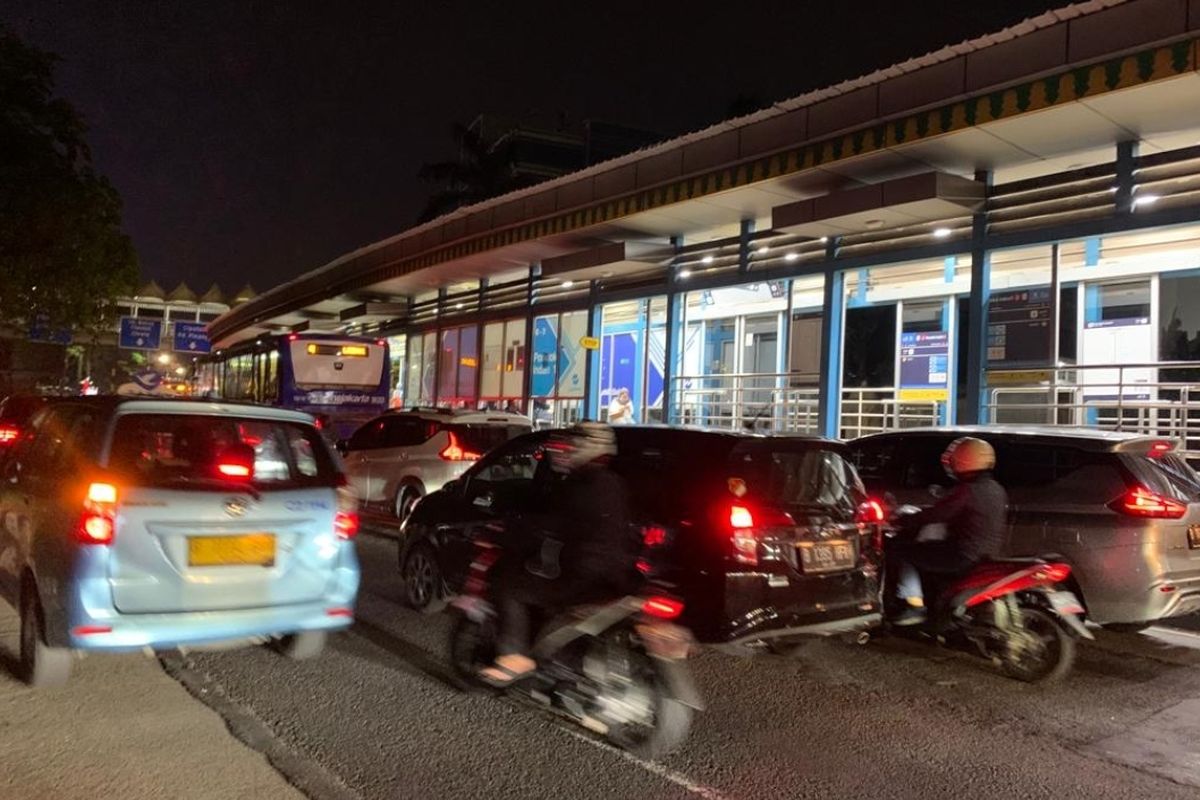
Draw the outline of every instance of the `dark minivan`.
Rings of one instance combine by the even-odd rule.
[[[767,437],[677,428],[616,427],[618,452],[610,464],[628,483],[637,527],[665,543],[669,575],[685,602],[685,621],[702,641],[733,644],[773,643],[792,637],[857,631],[876,623],[882,511],[869,500],[842,443],[806,437]],[[410,605],[427,609],[440,607],[460,588],[471,559],[473,532],[491,520],[514,519],[554,489],[555,477],[541,453],[548,434],[539,432],[514,439],[484,458],[458,480],[421,500],[403,529],[399,560]]]
[[[1080,428],[1000,425],[905,430],[864,437],[849,444],[855,464],[870,492],[893,494],[900,504],[931,505],[930,486],[947,486],[952,482],[941,465],[941,454],[954,439],[968,434],[990,441],[997,453],[996,477],[1009,493],[1007,556],[1061,555],[1071,562],[1076,593],[1084,603],[1090,620],[1118,630],[1139,630],[1158,620],[1200,611],[1200,479],[1170,441],[1145,435]]]

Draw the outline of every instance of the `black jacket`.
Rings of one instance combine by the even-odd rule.
[[[623,479],[605,466],[593,464],[582,467],[565,478],[555,493],[553,512],[556,519],[556,533],[563,543],[562,561],[564,572],[585,578],[609,578],[629,570],[637,554],[631,552],[630,496]]]
[[[1008,499],[1005,490],[994,478],[990,470],[965,477],[933,506],[905,520],[905,528],[916,531],[927,525],[942,523],[946,526],[949,540],[965,559],[975,563],[1001,554],[1005,544]]]

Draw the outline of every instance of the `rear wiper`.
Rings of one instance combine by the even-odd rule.
[[[165,483],[181,483],[197,487],[204,486],[241,493],[248,494],[256,500],[261,500],[261,492],[253,486],[242,482],[217,478],[201,477],[199,478],[181,475],[166,479]]]

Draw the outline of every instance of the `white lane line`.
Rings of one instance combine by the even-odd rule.
[[[564,726],[559,726],[562,730],[572,737],[608,752],[613,753],[641,767],[651,773],[677,785],[691,793],[706,800],[726,800],[725,796],[717,790],[695,782],[683,774],[662,765],[641,759],[627,752]]]
[[[1200,649],[1200,633],[1162,626],[1154,626],[1147,629],[1145,633],[1164,642],[1189,649]]]

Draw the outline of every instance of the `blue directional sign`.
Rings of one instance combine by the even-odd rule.
[[[153,319],[129,317],[121,317],[119,344],[119,348],[146,350],[158,349],[161,343],[162,321]]]
[[[211,344],[207,334],[205,323],[183,322],[173,322],[173,349],[178,352],[207,353],[211,351]]]
[[[70,344],[72,340],[72,334],[70,330],[65,328],[53,329],[45,315],[38,315],[30,325],[29,340],[37,342],[48,342],[58,344]]]

